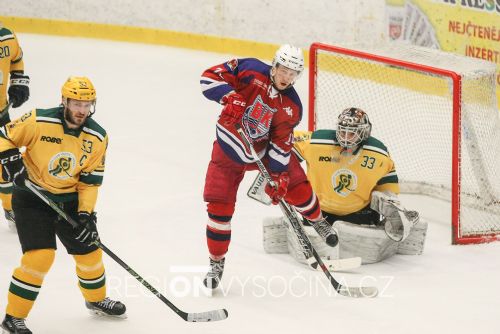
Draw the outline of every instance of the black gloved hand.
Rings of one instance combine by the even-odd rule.
[[[95,240],[99,240],[99,237],[96,224],[97,220],[96,214],[95,212],[91,213],[80,211],[82,212],[78,212],[78,218],[79,226],[75,228],[75,239],[83,243],[88,245],[92,244]]]
[[[24,186],[25,180],[28,176],[23,161],[21,154],[17,148],[12,148],[14,149],[9,149],[0,153],[0,162],[2,169],[2,176],[5,181],[12,182],[16,185],[20,186]]]
[[[9,99],[12,103],[12,108],[16,108],[20,106],[29,99],[29,86],[30,80],[29,76],[20,73],[12,72],[11,74],[10,85],[8,91]]]

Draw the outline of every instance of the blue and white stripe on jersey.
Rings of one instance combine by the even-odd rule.
[[[230,132],[218,123],[216,125],[216,133],[218,142],[221,147],[226,154],[230,156],[233,160],[243,164],[255,162],[251,154],[245,149],[245,145],[240,139],[240,138]],[[260,151],[262,152],[257,152],[258,157],[261,159],[265,154],[265,150]]]
[[[223,96],[234,90],[230,85],[223,81],[219,81],[206,77],[202,77],[200,81],[201,89],[204,96],[210,100],[220,103]]]
[[[286,152],[276,145],[271,141],[268,152],[269,161],[269,165],[270,169],[274,172],[281,172],[286,170],[290,159],[290,152]]]

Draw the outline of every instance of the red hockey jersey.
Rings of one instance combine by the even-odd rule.
[[[239,93],[245,98],[247,107],[239,123],[246,132],[253,142],[254,147],[260,158],[268,156],[270,172],[281,172],[287,170],[290,154],[293,144],[293,130],[298,124],[302,117],[302,106],[299,96],[293,87],[280,91],[274,88],[270,76],[271,66],[253,58],[234,59],[222,64],[211,67],[203,73],[200,82],[204,96],[211,100],[221,103],[222,97],[232,91]],[[229,127],[219,120],[216,126],[217,139],[224,152],[235,161],[243,164],[255,162],[233,125]]]

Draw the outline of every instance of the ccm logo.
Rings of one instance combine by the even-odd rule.
[[[1,159],[0,160],[0,164],[3,165],[8,164],[6,163],[16,161],[21,159],[21,154],[16,154],[18,155],[15,155]]]
[[[241,101],[236,100],[231,103],[234,105],[242,105],[240,106],[244,107],[246,106],[246,102],[242,101]]]
[[[53,143],[60,144],[62,143],[62,139],[61,138],[46,136],[42,136],[40,140],[41,141],[43,141]]]

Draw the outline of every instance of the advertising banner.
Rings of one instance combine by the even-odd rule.
[[[433,48],[490,61],[497,65],[496,86],[497,101],[500,109],[500,0],[386,0],[387,26],[387,34],[390,40],[396,41],[403,40],[419,46]]]

